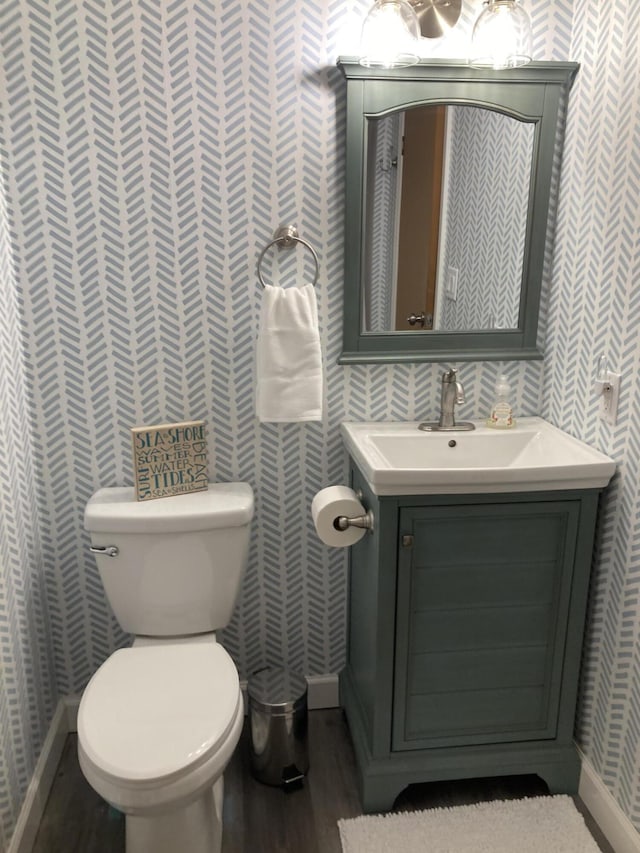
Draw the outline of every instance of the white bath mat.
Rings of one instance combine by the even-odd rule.
[[[423,811],[360,817],[338,821],[343,853],[599,853],[599,848],[587,829],[583,819],[569,796],[549,796],[516,800],[498,801],[451,808],[442,808]]]

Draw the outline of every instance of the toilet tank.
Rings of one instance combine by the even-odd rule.
[[[85,529],[90,531],[92,548],[118,549],[116,556],[109,556],[107,551],[95,555],[105,593],[122,628],[131,634],[165,637],[212,632],[226,626],[231,618],[246,565],[254,503],[252,488],[246,483],[211,483],[206,490],[144,502],[135,501],[133,487],[101,488],[88,502],[85,512]]]

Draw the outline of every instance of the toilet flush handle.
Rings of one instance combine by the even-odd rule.
[[[90,546],[88,550],[92,553],[112,557],[117,557],[119,554],[119,549],[115,546],[99,546],[101,547]]]

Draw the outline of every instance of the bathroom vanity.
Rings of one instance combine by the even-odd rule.
[[[395,493],[403,484],[381,484],[364,457],[375,460],[373,445],[363,455],[342,426],[350,461],[352,484],[375,519],[374,529],[350,550],[348,662],[341,676],[341,701],[346,712],[356,754],[364,810],[369,812],[390,809],[399,792],[410,783],[474,777],[537,773],[553,792],[576,792],[580,767],[573,736],[580,657],[599,494],[613,472],[613,462],[595,451],[603,474],[567,480],[571,487],[562,488],[552,479],[519,487],[516,481],[487,485],[479,475],[492,452],[487,450],[477,466],[455,467],[456,448],[466,454],[464,434],[424,436],[427,458],[431,438],[445,446],[441,480],[446,480],[447,470],[469,480],[468,493],[463,483],[425,486],[406,483],[407,494]],[[586,446],[571,439],[577,450]]]

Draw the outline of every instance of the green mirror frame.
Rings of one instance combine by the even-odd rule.
[[[345,254],[343,349],[339,363],[499,360],[541,359],[543,355],[537,344],[538,324],[546,244],[554,232],[549,210],[552,179],[562,148],[565,112],[568,93],[579,66],[569,62],[537,62],[518,68],[502,70],[479,69],[454,61],[423,61],[409,68],[385,69],[361,66],[356,57],[339,57],[338,65],[347,80]],[[518,323],[518,328],[463,332],[415,331],[363,333],[363,289],[367,119],[426,104],[470,105],[497,111],[535,126]]]

